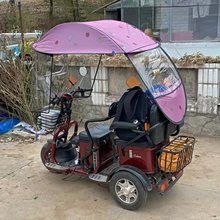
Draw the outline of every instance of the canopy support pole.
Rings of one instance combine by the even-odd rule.
[[[97,75],[101,62],[102,56],[102,55],[101,53],[98,65],[96,71],[93,81],[91,89],[92,88],[93,88]]]
[[[98,72],[101,62],[102,58],[102,54],[101,53],[98,64],[95,75],[93,79],[93,83],[92,84],[91,89],[93,89],[94,85]],[[89,95],[90,97],[92,92],[92,90]]]
[[[52,79],[53,65],[53,54],[51,57],[51,63],[50,76],[50,90],[49,94],[50,92],[49,103],[49,113],[50,111],[50,104],[51,100],[52,86]]]

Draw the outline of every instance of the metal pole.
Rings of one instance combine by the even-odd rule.
[[[140,0],[139,0],[138,5],[138,28],[141,29],[141,11],[140,4],[141,6]]]
[[[155,20],[156,20],[155,17],[156,16],[155,9],[155,1],[153,1],[152,10],[152,29],[155,30],[156,29]]]
[[[168,34],[169,32],[168,41],[171,42],[172,40],[172,24],[173,10],[172,12],[173,8],[173,0],[171,0],[170,3],[169,18],[169,27]]]
[[[123,0],[121,0],[121,21],[124,21],[124,11]]]
[[[20,24],[21,38],[22,42],[21,53],[22,60],[24,60],[24,37],[23,26],[22,21],[21,6],[21,2],[18,2],[19,16]]]
[[[219,0],[218,13],[218,32],[217,36],[219,39],[220,35],[220,0]]]
[[[50,112],[50,104],[51,100],[52,86],[52,82],[53,68],[53,55],[51,55],[51,63],[50,76],[50,90],[49,93],[50,93],[49,97],[50,95],[49,100],[49,111],[47,112]]]

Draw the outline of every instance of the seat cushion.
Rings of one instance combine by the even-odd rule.
[[[95,144],[100,144],[105,140],[109,139],[113,133],[110,129],[109,131],[109,125],[101,124],[102,125],[97,125],[93,127],[89,128],[91,135]],[[87,131],[83,131],[79,133],[79,141],[82,142],[90,142],[90,140],[86,132]]]
[[[75,136],[70,140],[71,144],[75,145],[79,145],[79,135],[78,135],[76,136]]]

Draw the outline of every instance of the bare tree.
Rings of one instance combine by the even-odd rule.
[[[15,0],[10,0],[11,8],[14,8],[15,4]]]
[[[53,16],[53,0],[50,0],[50,18],[54,17]]]
[[[53,26],[53,0],[50,0],[50,8],[49,17],[51,26]]]
[[[76,11],[78,19],[80,19],[79,5],[79,1],[78,0],[74,0],[76,1]]]
[[[74,4],[74,0],[70,0],[70,4],[72,9],[73,20],[75,21],[76,19],[76,13]]]

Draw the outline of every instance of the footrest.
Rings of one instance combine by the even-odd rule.
[[[94,181],[101,182],[107,182],[108,175],[107,177],[107,175],[97,174],[90,174],[89,176],[89,180],[90,179]]]
[[[52,169],[59,172],[60,170],[60,172],[64,172],[69,171],[70,168],[68,167],[66,167],[58,165],[51,163],[45,163],[45,166],[50,169]]]

